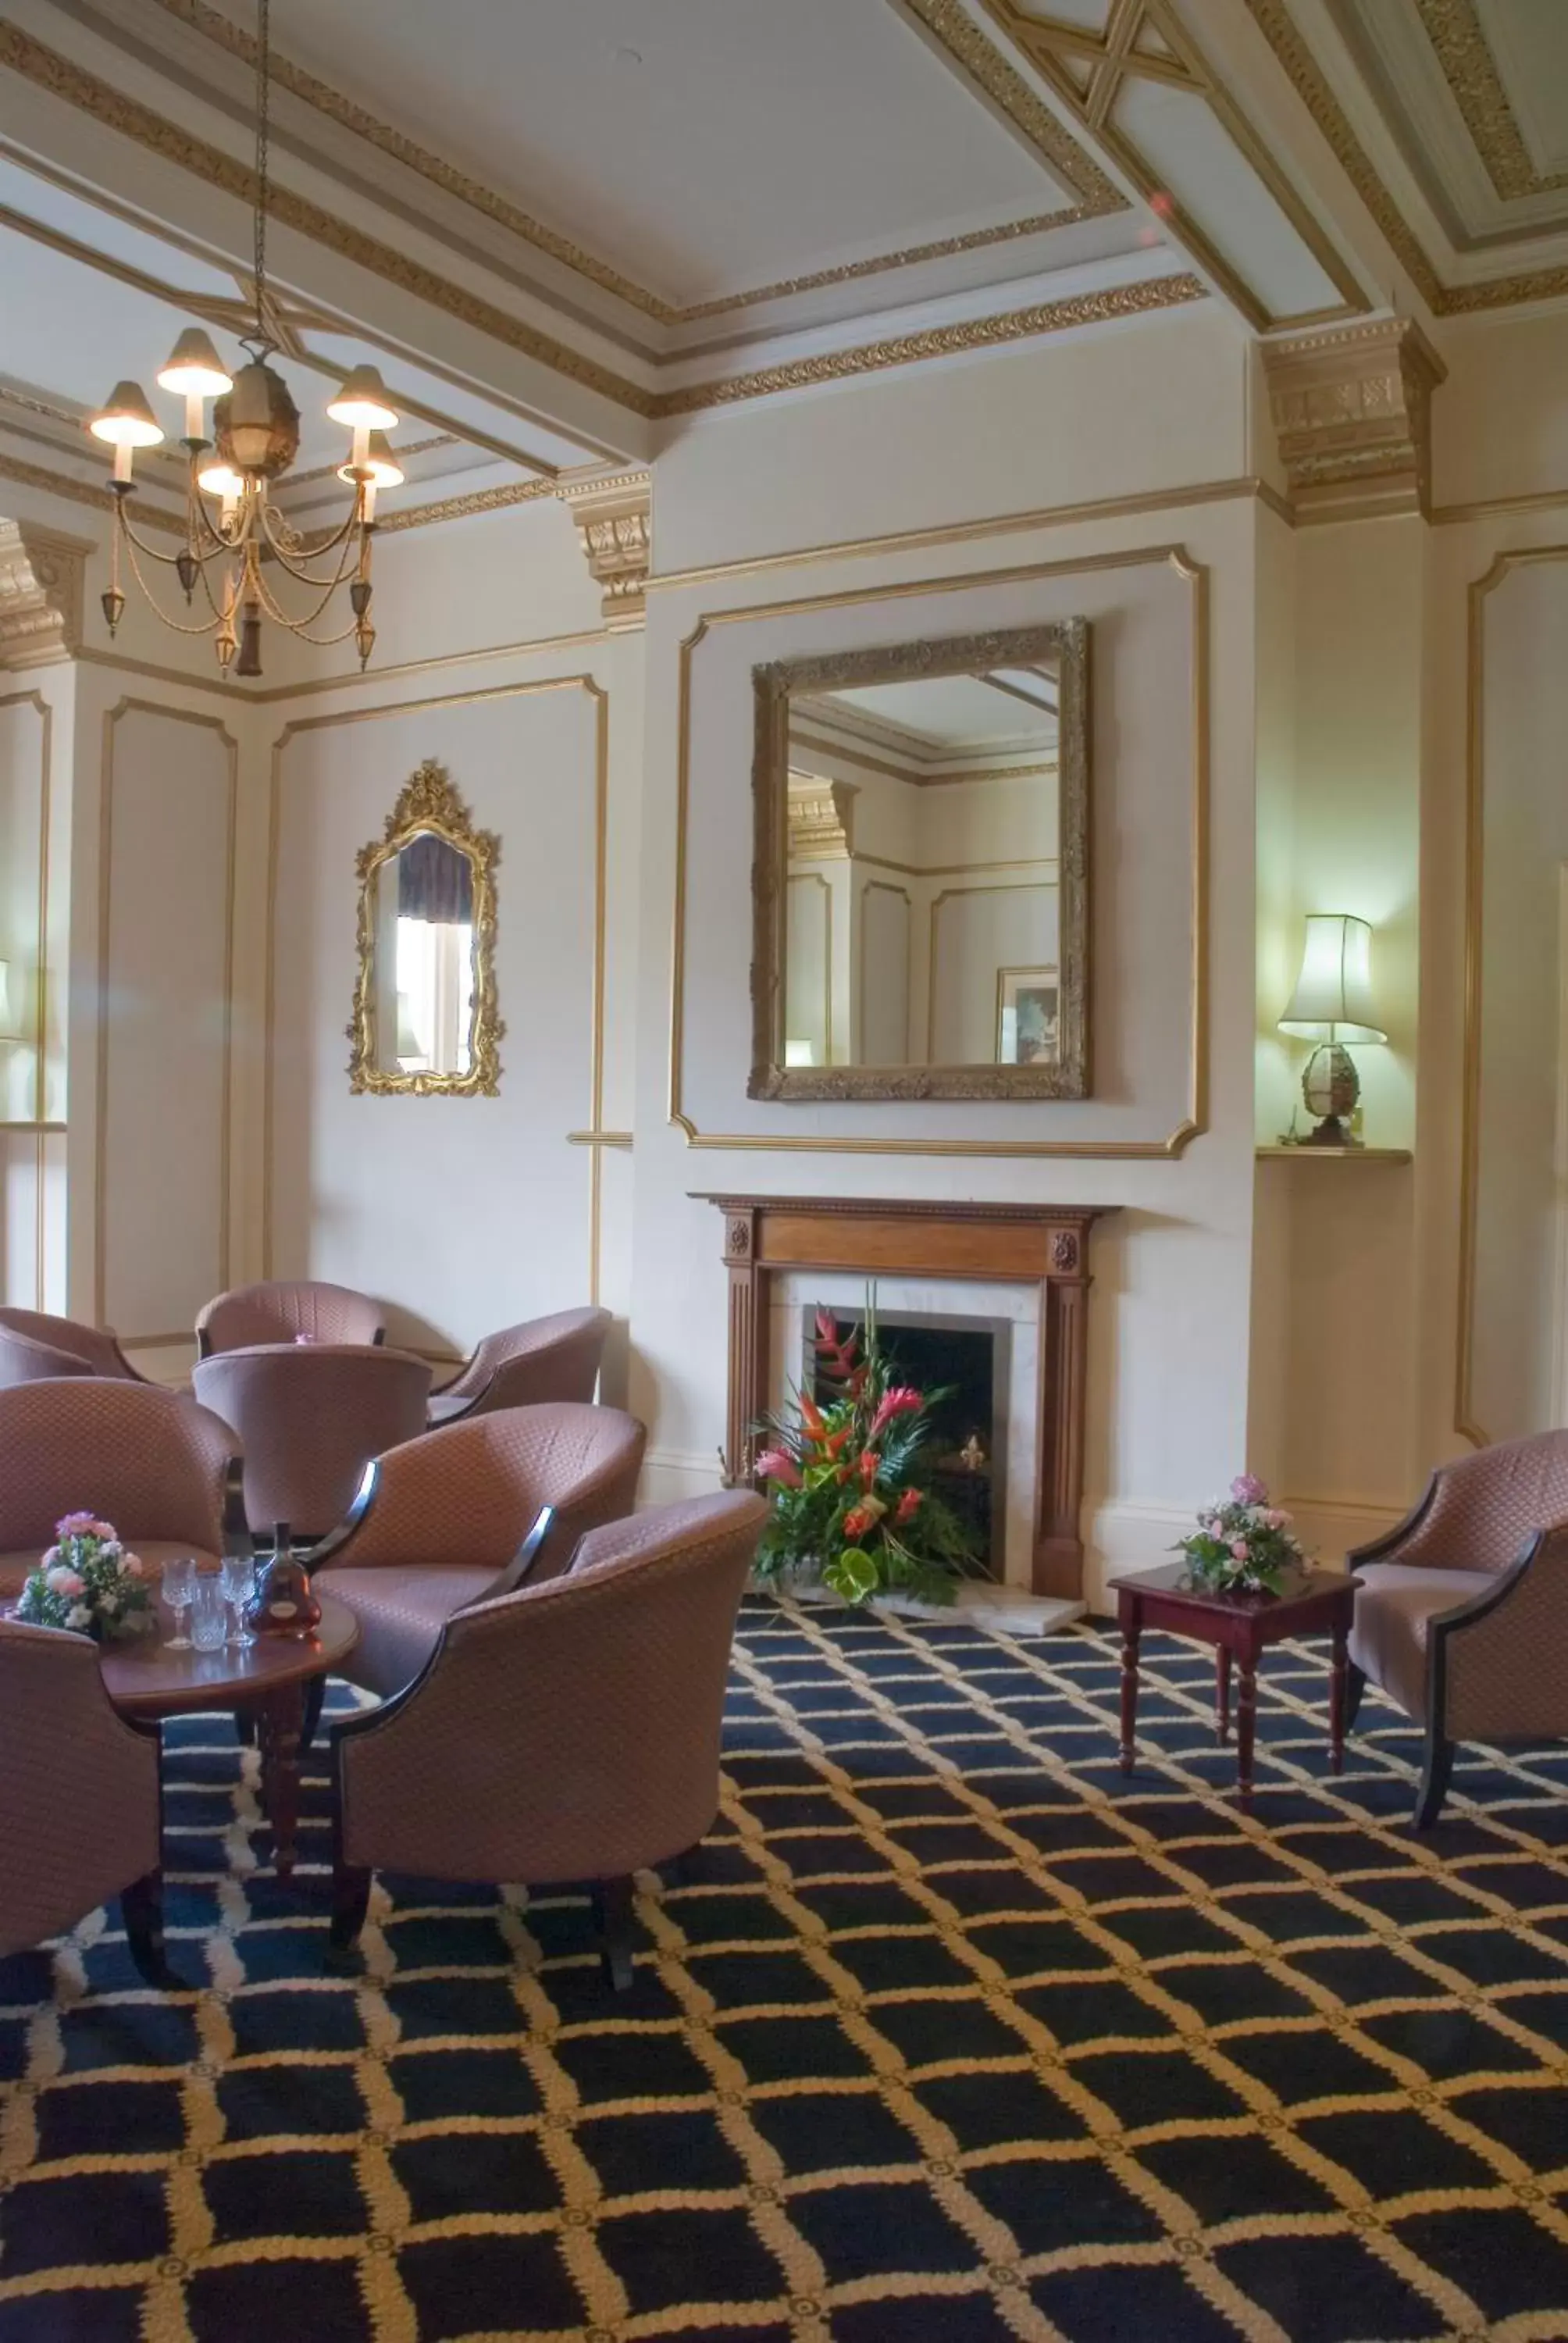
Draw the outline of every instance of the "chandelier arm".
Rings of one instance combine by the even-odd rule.
[[[275,533],[272,525],[272,508],[264,503],[261,508],[261,526],[272,554],[292,576],[312,584],[325,583],[324,579],[295,566],[288,551]],[[339,528],[311,548],[310,558],[330,553],[347,542],[358,522],[359,500],[357,493],[354,506],[348,518]],[[340,568],[338,577],[339,582],[346,570]]]
[[[186,637],[199,637],[213,634],[222,623],[222,614],[216,611],[212,621],[189,626],[169,616],[161,606],[143,573],[136,557],[138,549],[136,543],[127,533],[127,545],[132,572],[155,617],[168,629]]]
[[[273,558],[290,578],[314,590],[320,589],[324,594],[323,606],[347,579],[358,562],[358,550],[346,541],[336,572],[329,577],[297,568],[282,553],[273,548]]]
[[[157,548],[138,538],[126,518],[123,505],[117,508],[118,528],[127,543],[150,559],[168,568],[175,568],[179,557],[160,552]]]
[[[272,594],[263,577],[258,563],[253,576],[252,586],[264,609],[279,624],[292,633],[302,635],[326,610],[342,581],[341,575],[327,585],[315,607],[297,621]],[[345,629],[345,637],[332,639],[343,639],[353,628]]]

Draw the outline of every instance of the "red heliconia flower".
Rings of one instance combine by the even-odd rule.
[[[873,1450],[868,1449],[863,1451],[859,1461],[859,1469],[862,1486],[868,1490],[871,1488],[880,1465],[880,1456]]]
[[[901,1415],[919,1412],[925,1405],[922,1394],[912,1387],[894,1385],[889,1388],[882,1398],[869,1430],[869,1438],[873,1441],[887,1424]]]
[[[894,1513],[895,1523],[900,1525],[907,1523],[917,1513],[922,1501],[922,1493],[920,1490],[912,1487],[906,1490],[900,1497]]]
[[[800,1413],[807,1435],[815,1442],[822,1437],[825,1428],[823,1417],[809,1392],[802,1389],[799,1394]]]
[[[800,1473],[795,1460],[783,1449],[771,1449],[762,1453],[756,1460],[755,1470],[757,1476],[792,1488],[799,1488],[802,1484]]]
[[[832,1433],[826,1435],[823,1443],[827,1454],[835,1459],[839,1458],[853,1430],[852,1424],[847,1423]]]

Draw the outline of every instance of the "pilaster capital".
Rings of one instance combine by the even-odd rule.
[[[0,669],[21,671],[69,659],[79,650],[82,639],[85,564],[93,545],[31,522],[0,519]]]
[[[560,484],[557,492],[571,511],[592,577],[601,588],[603,617],[610,632],[640,630],[646,619],[646,587],[651,561],[651,473],[641,470],[608,478]]]

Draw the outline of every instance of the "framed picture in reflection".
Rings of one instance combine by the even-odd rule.
[[[1049,968],[1002,968],[998,971],[996,1060],[999,1064],[1020,1066],[1053,1062],[1059,1055],[1060,970]]]

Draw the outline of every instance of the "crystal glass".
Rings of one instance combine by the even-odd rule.
[[[245,1623],[244,1612],[255,1591],[255,1564],[249,1557],[232,1554],[224,1557],[220,1575],[221,1592],[233,1614],[226,1640],[230,1647],[247,1648],[255,1644],[256,1638]]]
[[[205,1574],[198,1577],[192,1607],[191,1641],[196,1651],[208,1654],[224,1649],[227,1632],[226,1606],[219,1580],[216,1575]]]
[[[193,1557],[170,1559],[164,1566],[161,1584],[162,1597],[174,1614],[176,1632],[166,1642],[167,1648],[175,1650],[191,1649],[191,1640],[185,1631],[185,1615],[191,1604],[196,1589],[196,1565]]]

